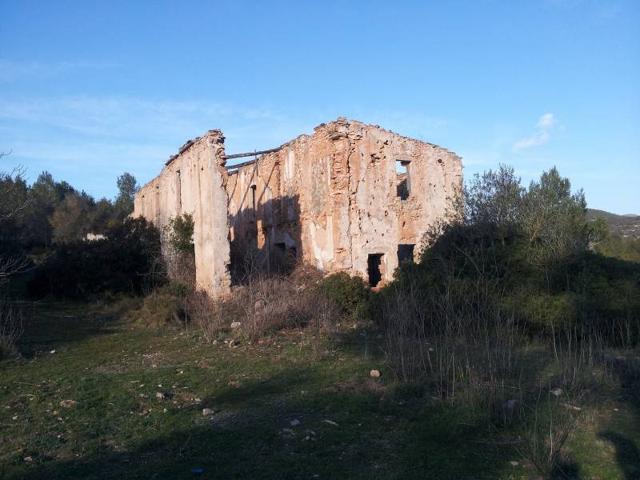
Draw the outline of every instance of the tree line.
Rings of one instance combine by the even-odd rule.
[[[118,193],[114,200],[104,198],[97,200],[83,190],[78,190],[65,181],[56,181],[49,172],[42,172],[31,185],[26,181],[23,169],[18,168],[8,172],[0,172],[0,289],[0,297],[6,297],[8,289],[15,296],[43,297],[48,296],[87,299],[99,295],[114,293],[142,294],[149,283],[164,276],[160,258],[160,234],[154,226],[142,219],[134,219],[129,216],[133,212],[134,196],[138,189],[135,177],[126,172],[116,178]]]
[[[49,248],[54,244],[67,243],[84,239],[88,233],[103,234],[110,228],[122,222],[133,210],[133,200],[138,187],[135,177],[125,172],[117,178],[118,194],[114,201],[104,198],[97,200],[84,191],[79,191],[65,181],[56,181],[50,172],[42,172],[30,186],[27,182],[22,169],[16,169],[11,172],[0,172],[0,247],[4,250],[13,247],[30,251]]]

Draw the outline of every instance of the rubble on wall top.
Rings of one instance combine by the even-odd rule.
[[[211,136],[215,136],[219,142],[224,142],[224,137],[220,129],[209,129],[205,135],[196,137],[196,138],[188,140],[180,147],[177,154],[172,154],[165,163],[165,167],[169,165],[180,155],[186,151],[192,146],[203,138]]]
[[[406,136],[401,135],[391,130],[386,129],[376,124],[368,124],[355,120],[350,120],[345,117],[340,116],[335,120],[325,123],[321,123],[314,128],[314,135],[327,132],[329,139],[333,141],[355,135],[359,137],[358,132],[353,131],[352,126],[364,129],[371,128],[389,133],[400,138],[413,142],[421,143],[450,154],[458,155],[445,148],[435,144]],[[314,136],[304,133],[277,147],[266,151],[250,153],[246,155],[255,153],[262,158],[262,155],[267,155],[277,152],[298,142],[306,140]],[[256,160],[251,160],[234,165],[227,166],[227,169],[234,172],[243,167],[254,164]],[[226,159],[244,156],[243,153],[238,155],[228,155]],[[332,127],[337,129],[332,131]]]
[[[377,124],[369,124],[356,120],[350,120],[343,116],[339,116],[335,120],[325,123],[320,124],[314,128],[314,132],[329,128],[334,125],[345,127],[358,126],[362,128],[372,128],[395,135],[395,136],[414,142],[418,142],[430,146],[435,149],[439,149],[445,152],[457,155],[453,152],[439,145],[403,135],[388,129],[384,128]],[[330,138],[335,140],[346,136],[346,132],[334,132]],[[295,142],[299,138],[306,135],[302,135],[282,146]]]
[[[342,127],[348,131],[343,131],[335,130],[328,135],[331,140],[336,140],[347,137],[351,127],[370,128],[379,130],[413,142],[418,142],[430,146],[435,149],[439,149],[446,153],[457,154],[445,148],[435,144],[399,134],[391,130],[384,128],[377,124],[368,124],[355,120],[350,120],[342,116],[338,116],[335,120],[325,123],[321,123],[313,128],[314,134],[324,130],[328,130],[333,126]],[[258,152],[249,152],[249,154],[241,154],[229,155],[225,157],[226,159],[244,156],[250,156],[250,154],[265,155],[276,152],[294,143],[312,137],[308,134],[304,133],[277,147],[269,150]],[[170,165],[175,159],[204,137],[204,136],[189,140],[182,145],[177,154],[171,155],[165,163],[166,166]],[[224,141],[224,137],[221,130],[217,129],[212,129],[207,131],[206,137],[210,135],[219,137],[219,141]],[[228,169],[235,169],[253,163],[253,161],[247,161],[240,164],[227,166]]]
[[[171,155],[167,161],[165,162],[165,166],[167,166],[171,164],[177,157],[183,153],[188,149],[194,144],[202,138],[200,137],[196,137],[195,139],[191,139],[186,141],[179,149],[177,154],[175,154]]]
[[[184,144],[183,144],[181,148],[179,150],[178,155],[183,153],[185,151],[192,145],[200,139],[202,137],[197,137],[194,139],[189,140]]]

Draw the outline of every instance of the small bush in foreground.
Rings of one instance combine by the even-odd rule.
[[[283,276],[271,277],[265,277],[257,276],[249,281],[247,285],[239,288],[235,294],[238,304],[242,306],[241,331],[251,338],[257,338],[267,333],[289,328],[298,328],[308,326],[328,328],[335,323],[338,316],[338,310],[334,302],[321,292],[317,285],[308,283],[304,279],[297,279]]]
[[[185,310],[188,321],[190,325],[198,329],[207,342],[211,342],[217,339],[218,335],[222,331],[228,330],[234,322],[242,322],[244,310],[238,301],[237,295],[232,295],[228,298],[215,301],[211,300],[205,292],[198,292],[196,291],[189,294],[185,299]]]
[[[184,303],[185,305],[186,292],[181,285],[168,284],[153,291],[143,299],[142,305],[138,309],[134,310],[128,315],[129,319],[136,323],[146,326],[161,327],[171,324],[177,325],[185,323],[186,317]]]
[[[577,426],[579,413],[571,408],[567,402],[555,397],[554,393],[540,391],[539,396],[535,399],[530,401],[520,409],[520,429],[522,441],[516,449],[522,457],[527,458],[544,478],[567,478],[563,468],[565,463],[571,463],[565,461],[565,449],[567,441]]]
[[[362,279],[358,277],[353,277],[344,272],[340,272],[325,277],[320,283],[321,292],[329,299],[333,301],[343,314],[355,319],[364,319],[370,317],[369,305],[370,297],[370,293]]]

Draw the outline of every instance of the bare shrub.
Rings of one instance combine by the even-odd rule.
[[[538,396],[534,400],[523,406],[520,410],[520,414],[522,425],[520,429],[522,441],[516,448],[519,453],[530,461],[539,473],[545,478],[553,478],[554,474],[563,475],[563,465],[565,461],[565,446],[571,434],[577,426],[579,412],[571,408],[571,404],[561,400],[549,391],[545,393],[541,387]]]
[[[6,299],[0,299],[0,360],[18,355],[17,342],[22,334],[25,314],[24,310],[15,304]]]
[[[196,270],[194,253],[188,252],[182,252],[174,250],[170,247],[164,248],[165,251],[163,255],[164,263],[166,267],[166,276],[174,281],[182,284],[191,288],[195,287]]]
[[[9,278],[15,275],[28,271],[31,265],[31,263],[28,258],[23,255],[11,256],[0,255],[0,286],[8,282]]]
[[[189,294],[185,299],[185,311],[187,319],[191,325],[200,330],[205,340],[211,342],[216,339],[220,332],[229,328],[233,322],[242,320],[243,311],[238,302],[236,296],[214,301],[204,292],[195,291]]]
[[[290,253],[286,252],[282,252],[277,249],[259,248],[254,244],[246,244],[232,244],[231,253],[231,275],[234,282],[240,285],[247,285],[259,277],[275,277],[289,274],[295,271],[298,266],[295,257]]]
[[[435,394],[449,402],[464,406],[486,420],[491,428],[509,430],[520,438],[516,448],[546,479],[551,473],[562,475],[567,441],[580,420],[581,407],[588,395],[604,385],[612,376],[613,364],[605,354],[604,334],[594,329],[576,328],[564,331],[549,342],[535,342],[530,339],[516,317],[485,301],[490,292],[479,281],[474,284],[459,284],[454,279],[441,289],[434,287],[427,292],[411,283],[404,289],[394,287],[385,296],[382,313],[385,329],[385,351],[389,362],[399,379],[408,383],[419,382],[430,386]]]
[[[383,314],[385,329],[385,348],[387,357],[400,379],[407,382],[426,381],[431,383],[441,398],[474,401],[478,398],[488,405],[499,403],[512,397],[514,388],[509,381],[518,382],[521,366],[518,361],[518,349],[523,339],[522,330],[513,317],[507,316],[490,307],[479,304],[471,289],[466,290],[468,296],[454,299],[455,293],[448,289],[436,294],[425,295],[415,287],[406,292],[396,289],[384,302]],[[481,287],[476,294],[481,295]]]
[[[214,341],[221,331],[232,329],[235,334],[255,339],[274,331],[291,328],[312,327],[326,330],[331,328],[342,313],[334,301],[323,292],[319,285],[321,275],[314,269],[301,266],[288,275],[262,273],[258,270],[246,279],[244,285],[234,287],[230,295],[224,298],[213,300],[204,292],[195,291],[190,285],[175,280],[169,284],[154,290],[144,298],[142,306],[130,315],[133,321],[149,326],[161,326],[169,324],[189,324],[199,329],[206,341]]]
[[[319,328],[328,326],[335,322],[338,308],[313,284],[309,285],[300,278],[280,276],[267,277],[260,275],[256,275],[249,280],[248,284],[239,291],[244,313],[241,327],[243,332],[251,338],[258,338],[266,333],[286,328],[296,328],[312,325]]]
[[[232,328],[235,334],[254,339],[282,329],[310,327],[320,330],[329,330],[335,325],[340,314],[340,310],[333,301],[323,294],[318,284],[322,276],[315,270],[300,265],[289,275],[269,275],[258,271],[246,278],[244,285],[236,286],[228,297],[212,301],[204,292],[196,292],[187,296],[185,303],[185,311],[190,322],[201,330],[205,340],[212,341],[217,337],[220,331]]]

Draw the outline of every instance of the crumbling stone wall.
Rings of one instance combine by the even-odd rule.
[[[462,187],[462,165],[459,156],[439,146],[404,137],[378,127],[344,119],[317,126],[312,135],[302,135],[282,146],[278,151],[262,155],[255,163],[236,168],[224,166],[221,134],[216,132],[215,204],[210,197],[198,197],[197,206],[201,211],[195,223],[220,217],[223,206],[228,216],[228,225],[220,220],[204,229],[211,235],[216,228],[215,241],[201,244],[200,248],[230,247],[235,261],[251,248],[266,253],[283,250],[292,252],[304,261],[326,272],[345,271],[371,281],[371,285],[390,280],[401,258],[417,255],[424,233],[438,220],[451,213],[452,201]],[[199,172],[179,167],[194,146],[190,146],[169,164],[157,178],[144,188],[136,198],[136,212],[161,225],[178,212],[169,199],[149,197],[149,190],[156,187],[154,182],[164,182],[160,190],[169,189],[168,197],[172,197],[171,188],[176,169],[183,169],[189,177]],[[181,189],[183,193],[201,183],[187,180],[181,170]],[[218,294],[218,287],[211,283],[210,293]],[[398,165],[406,167],[406,173],[398,173]]]
[[[223,294],[229,290],[230,278],[228,270],[229,260],[228,221],[227,211],[228,205],[226,189],[227,175],[225,168],[224,138],[220,130],[211,130],[201,137],[184,145],[178,154],[169,160],[160,175],[140,189],[136,196],[133,216],[142,216],[153,223],[162,231],[166,229],[170,219],[185,213],[192,214],[194,221],[194,244],[197,288],[215,295]]]

